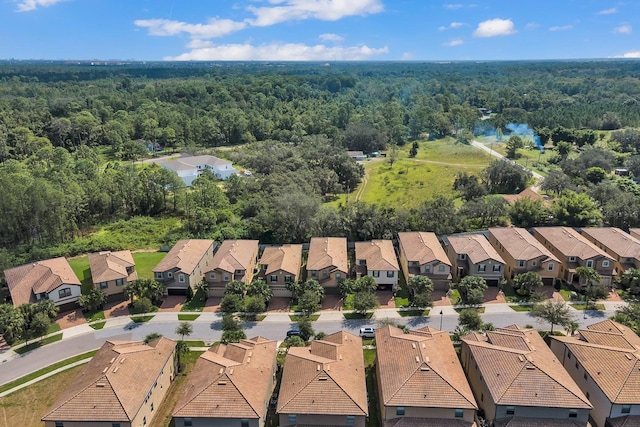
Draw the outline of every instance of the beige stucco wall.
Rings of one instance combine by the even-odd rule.
[[[145,425],[149,426],[154,417],[158,412],[158,410],[169,388],[174,377],[174,354],[172,354],[167,360],[162,370],[162,375],[159,374],[156,380],[156,386],[151,388],[151,394],[147,402],[142,406],[138,412],[133,418],[131,425],[134,427],[143,427],[143,419],[146,417],[147,424]],[[151,409],[153,404],[153,412]]]
[[[282,427],[297,425],[329,426],[347,426],[346,415],[313,415],[297,414],[297,423],[289,423],[288,414],[279,414],[279,425]],[[365,427],[366,417],[364,416],[355,416],[355,423],[351,425],[357,427]]]
[[[495,418],[493,419],[498,419],[516,417],[536,418],[560,420],[570,420],[585,426],[588,420],[589,413],[589,409],[578,409],[577,417],[573,418],[569,417],[570,408],[555,408],[532,406],[515,406],[513,415],[507,415],[507,406],[500,405],[496,407]]]
[[[62,420],[64,427],[112,427],[112,421],[106,422],[69,422]],[[44,424],[45,427],[55,427],[55,421],[46,421]],[[120,427],[136,427],[127,422],[120,422]]]
[[[127,283],[127,279],[126,277],[122,279],[124,284],[120,285],[116,285],[116,280],[108,281],[107,284],[107,288],[103,289],[107,295],[108,296],[120,294],[123,294],[124,285],[128,284]],[[94,283],[94,288],[99,289],[101,289],[100,287],[100,283]]]
[[[488,389],[483,381],[480,380],[480,373],[475,362],[473,360],[467,344],[463,342],[461,348],[460,358],[461,364],[466,375],[479,408],[484,410],[486,420],[493,420],[495,417],[496,407],[495,403],[492,399]]]
[[[435,418],[442,419],[463,420],[470,423],[474,422],[475,410],[469,409],[465,409],[463,413],[463,418],[455,418],[455,409],[449,408],[429,408],[405,407],[405,417],[418,418]],[[397,416],[396,407],[385,407],[383,412],[384,422],[397,418],[403,417],[398,415]]]
[[[242,419],[236,418],[191,418],[193,427],[240,427]],[[248,419],[248,423],[249,427],[264,427],[264,420],[255,418],[256,419]],[[184,418],[178,418],[174,417],[175,427],[184,427]]]

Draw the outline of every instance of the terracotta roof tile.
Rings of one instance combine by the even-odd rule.
[[[580,259],[584,260],[596,257],[605,257],[613,262],[614,260],[602,250],[595,245],[572,228],[568,227],[534,227],[535,235],[546,240],[562,254],[567,257],[574,256]]]
[[[398,237],[400,246],[409,262],[416,261],[421,265],[437,261],[450,266],[451,264],[435,233],[431,232],[399,232]]]
[[[488,260],[493,260],[503,264],[505,263],[502,258],[489,242],[484,235],[476,234],[470,234],[472,235],[449,236],[447,239],[456,254],[465,254],[470,261],[475,264]]]
[[[198,264],[209,250],[212,250],[215,244],[214,240],[194,239],[181,240],[176,243],[161,262],[153,269],[153,272],[164,272],[173,269],[177,269],[187,274],[192,274]]]
[[[515,260],[530,260],[542,257],[558,262],[560,261],[547,249],[526,230],[522,228],[512,227],[498,227],[489,229],[489,233],[496,239]]]
[[[502,195],[502,198],[510,204],[515,204],[515,202],[523,199],[528,198],[533,201],[539,200],[543,202],[544,205],[549,205],[549,200],[544,197],[530,188],[526,188],[518,194]]]
[[[630,258],[640,260],[640,241],[634,237],[618,228],[608,227],[603,227],[601,228],[586,228],[582,229],[582,235],[594,243],[599,242],[619,258]]]
[[[80,286],[81,283],[64,257],[60,257],[27,264],[5,270],[5,278],[11,294],[14,305],[19,305],[31,302],[35,302],[35,293],[40,293],[51,292],[62,284],[75,285]]]
[[[94,284],[111,281],[118,279],[122,279],[130,281],[138,277],[135,273],[131,273],[137,277],[133,278],[127,272],[127,268],[134,267],[135,265],[131,252],[127,250],[114,252],[106,251],[89,254],[88,258],[90,266],[92,280]]]
[[[276,247],[266,247],[259,262],[261,265],[267,265],[267,269],[265,270],[265,274],[268,275],[279,270],[283,271],[297,277],[299,276],[302,262],[302,245],[293,245],[289,244]]]
[[[313,237],[310,242],[306,270],[321,270],[332,266],[337,270],[346,273],[348,272],[347,242],[346,238],[336,237]]]
[[[628,416],[612,418],[608,418],[607,421],[609,427],[640,427],[640,415],[626,415]]]
[[[231,273],[237,270],[247,270],[251,268],[257,257],[259,244],[258,240],[225,240],[218,249],[215,254],[207,272],[217,269]],[[253,271],[247,273],[253,274]]]
[[[367,242],[355,242],[355,252],[356,260],[365,260],[367,269],[369,270],[392,271],[399,271],[399,267],[392,241],[390,240],[374,240]]]

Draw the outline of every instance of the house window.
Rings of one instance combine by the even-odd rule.
[[[526,263],[524,260],[519,260],[518,263],[518,267],[522,267],[521,268],[525,267]]]
[[[341,273],[336,273],[335,278],[336,276],[336,280],[341,280]]]
[[[494,264],[493,267],[493,271],[496,272],[500,272],[501,270],[501,265],[497,264]]]
[[[588,376],[586,369],[585,371],[583,377],[586,381]]]
[[[310,272],[312,277],[316,277],[317,275],[317,270],[311,270],[311,272]]]
[[[631,410],[631,405],[629,404],[624,404],[626,405],[622,405],[621,412],[621,413],[625,414],[629,414]]]
[[[173,278],[173,272],[168,272],[167,275],[168,278]]]
[[[569,259],[570,262],[574,262],[576,261],[576,257],[574,256],[570,256]]]
[[[578,410],[576,409],[570,409],[569,412],[569,418],[577,418],[578,412]]]
[[[249,427],[249,420],[247,419],[241,419],[241,427]]]
[[[55,427],[64,427],[64,423],[60,421],[56,421],[55,423]]]
[[[285,275],[284,278],[285,283],[288,283],[293,281],[291,275]]]
[[[262,270],[265,271],[267,270],[268,266],[267,264],[263,264],[262,266]]]
[[[145,416],[143,419],[143,426],[146,426],[147,425],[147,421]]]
[[[602,260],[602,267],[609,267],[610,263],[608,260],[604,260],[603,262]]]
[[[116,286],[123,286],[124,284],[124,279],[116,279]]]
[[[246,270],[235,270],[235,274],[237,275],[241,275],[245,273],[243,272]]]
[[[515,406],[507,406],[506,409],[506,415],[514,415],[515,413]]]
[[[297,422],[297,415],[295,414],[289,414],[288,417],[288,422],[291,424],[296,424]]]
[[[153,412],[154,410],[154,406],[153,401],[150,406],[150,411]]]
[[[531,265],[535,267],[536,265],[537,267],[537,260],[536,262],[535,260],[531,262]]]
[[[162,279],[163,277],[163,273],[161,272],[155,272],[154,274],[156,279]]]
[[[405,414],[405,407],[396,407],[396,415],[399,416],[404,416]]]
[[[361,266],[367,265],[366,264],[366,260],[362,259],[363,260],[358,260],[358,264]]]
[[[478,271],[481,272],[485,272],[486,270],[486,264],[479,264],[478,267]]]
[[[180,283],[184,283],[185,282],[185,278],[184,274],[179,274],[178,278]]]
[[[375,270],[373,271],[372,272],[372,276],[375,277],[379,277],[380,275],[380,271]]]
[[[355,425],[355,416],[350,415],[346,417],[346,425],[351,426]]]
[[[424,268],[424,272],[427,273],[431,272],[431,266],[429,265],[425,265]]]
[[[568,355],[568,359],[571,359],[572,358],[572,354],[569,350],[567,357]]]
[[[587,399],[590,399],[590,393],[588,392],[586,392],[586,395]]]
[[[228,282],[230,279],[230,275],[227,273],[225,273],[224,276],[224,281]]]
[[[464,410],[462,409],[455,409],[455,418],[463,418],[464,414]]]
[[[71,296],[71,289],[69,288],[64,288],[59,290],[59,298],[63,298]]]
[[[549,271],[553,271],[554,269],[554,263],[549,263],[547,268],[548,270]]]
[[[270,275],[270,281],[275,283],[276,282],[278,281],[278,276],[276,275]]]
[[[119,427],[121,426],[119,422],[114,422],[113,424],[112,422],[112,427]]]
[[[100,289],[104,289],[108,288],[108,283],[106,282],[100,282],[99,285]]]
[[[440,272],[444,272],[445,271],[445,267],[444,265],[440,265],[438,268],[439,273]]]
[[[459,254],[459,259],[462,260],[466,260],[466,254]]]
[[[323,278],[327,277],[328,273],[327,270],[323,270],[322,273]]]
[[[391,278],[395,277],[395,272],[393,271],[387,271],[387,278]]]
[[[210,277],[211,280],[215,280],[216,278],[216,274],[214,273],[210,273],[209,277]]]
[[[193,426],[192,419],[193,418],[184,418],[184,426],[187,427],[191,427]]]
[[[589,268],[593,268],[593,260],[587,260],[586,263],[586,267]]]

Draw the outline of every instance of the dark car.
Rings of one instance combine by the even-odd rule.
[[[300,336],[300,330],[296,328],[291,328],[293,329],[288,330],[286,334],[288,338],[289,337],[296,336]]]

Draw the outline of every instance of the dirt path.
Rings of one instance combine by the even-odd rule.
[[[539,192],[540,186],[543,180],[544,180],[544,176],[524,166],[518,164],[512,160],[508,159],[501,154],[495,151],[478,141],[474,140],[470,144],[476,148],[477,148],[486,152],[490,155],[499,159],[505,160],[517,165],[521,167],[532,174],[532,175],[536,180],[536,184],[532,187],[532,191]]]

